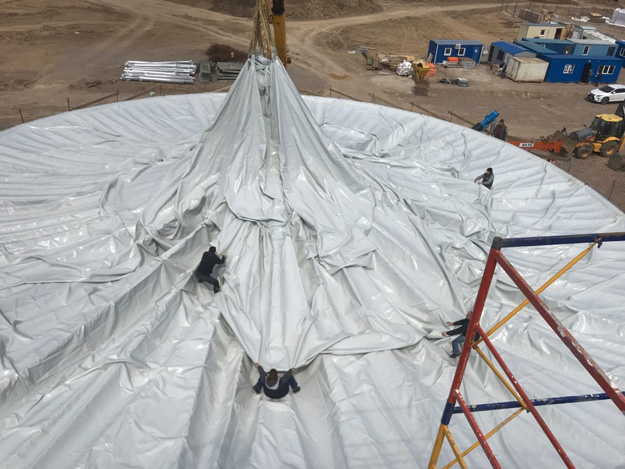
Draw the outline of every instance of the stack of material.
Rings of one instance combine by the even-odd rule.
[[[619,26],[625,26],[625,9],[624,9],[619,8],[615,9],[613,13],[612,18],[608,23]]]
[[[404,61],[397,66],[396,71],[397,75],[402,76],[411,76],[413,73],[412,67],[412,63],[407,61]]]
[[[461,66],[458,57],[447,57],[447,59],[443,61],[443,66],[446,68],[460,68]]]
[[[474,69],[476,64],[474,60],[469,58],[461,57],[459,60],[460,67],[463,69]]]
[[[212,72],[210,63],[206,62],[200,64],[200,70],[199,74],[200,82],[201,84],[206,83],[211,83],[212,81]]]
[[[137,81],[146,81],[170,83],[185,84],[192,84],[197,68],[195,64],[190,61],[174,61],[156,62],[134,61],[127,61],[121,77],[122,80]]]
[[[414,56],[407,55],[385,54],[379,54],[380,64],[392,70],[396,70],[398,66],[404,62],[411,62],[415,60]]]
[[[605,23],[605,19],[604,19],[602,14],[598,13],[591,12],[589,15],[589,20],[590,22],[599,23]]]
[[[537,23],[539,22],[541,17],[540,13],[538,13],[528,9],[521,9],[519,13],[519,18],[524,19],[532,23]]]
[[[218,62],[216,66],[217,68],[217,75],[219,81],[235,81],[239,74],[244,64],[240,62]]]

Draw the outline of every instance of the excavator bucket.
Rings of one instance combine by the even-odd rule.
[[[414,80],[419,81],[423,80],[426,76],[430,69],[430,66],[426,64],[423,60],[420,60],[412,62],[412,68],[414,72]]]
[[[561,141],[562,143],[561,153],[573,153],[578,142],[573,138],[566,133],[562,131],[557,131],[550,135],[542,138],[544,141],[551,142]]]
[[[562,134],[561,138],[562,144],[562,152],[565,153],[573,153],[578,143],[576,140],[565,134]]]

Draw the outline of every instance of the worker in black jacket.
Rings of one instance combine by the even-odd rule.
[[[212,277],[212,272],[215,265],[224,263],[226,257],[225,255],[219,256],[217,255],[215,246],[211,246],[208,251],[203,254],[200,264],[195,273],[196,277],[200,283],[206,281],[214,286],[214,293],[218,293],[220,290],[220,285],[218,280]]]
[[[294,393],[298,393],[301,389],[292,375],[296,368],[292,368],[285,373],[282,377],[278,378],[278,373],[276,369],[271,369],[268,374],[264,370],[257,362],[253,365],[258,369],[260,376],[256,384],[253,388],[258,395],[263,388],[265,395],[273,399],[279,399],[284,397],[289,393],[289,385]]]
[[[452,341],[452,354],[449,356],[452,358],[459,356],[464,343],[469,324],[472,311],[467,314],[467,317],[457,321],[453,322],[447,321],[446,324],[450,326],[461,326],[457,328],[447,332],[442,332],[442,336],[450,336],[457,335],[459,336]],[[479,339],[479,333],[475,332],[474,341]]]

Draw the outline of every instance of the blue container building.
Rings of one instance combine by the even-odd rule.
[[[554,39],[532,38],[526,38],[521,41],[521,43],[531,43],[539,45],[548,49],[558,54],[563,55],[569,55],[574,54],[575,46],[576,45],[569,40],[565,39]],[[595,55],[601,55],[600,53]]]
[[[619,40],[616,41],[617,51],[615,55],[615,56],[621,58],[625,60],[625,41]]]
[[[537,55],[556,55],[556,52],[541,45],[533,42],[524,40],[520,41],[515,39],[514,43],[528,50],[533,52]]]
[[[607,56],[612,57],[616,56],[618,47],[617,44],[600,40],[578,39],[572,39],[568,40],[574,45],[573,55],[586,55]]]
[[[545,82],[565,83],[574,82],[593,82],[597,79],[597,75],[601,72],[601,83],[613,83],[617,81],[623,63],[622,59],[616,57],[596,56],[586,56],[551,54],[538,54],[539,58],[548,62],[549,66],[545,78]]]
[[[464,57],[472,59],[479,64],[483,48],[483,44],[479,41],[471,40],[452,40],[434,39],[429,41],[428,54],[428,58],[431,54],[432,59],[431,60],[432,63],[439,64],[451,57]]]
[[[540,45],[562,55],[598,56],[605,56],[612,57],[617,54],[618,45],[614,43],[602,40],[584,39],[553,39],[531,38],[526,38],[519,42],[524,43],[532,43]]]
[[[508,60],[512,57],[518,56],[519,57],[535,57],[537,54],[516,44],[511,43],[504,41],[498,41],[492,43],[490,47],[488,62],[493,65],[507,64]]]

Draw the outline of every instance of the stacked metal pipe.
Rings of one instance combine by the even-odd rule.
[[[136,81],[146,81],[183,84],[192,84],[194,80],[194,76],[197,70],[197,66],[191,61],[171,61],[157,62],[135,61],[127,61],[121,76],[121,80]]]

